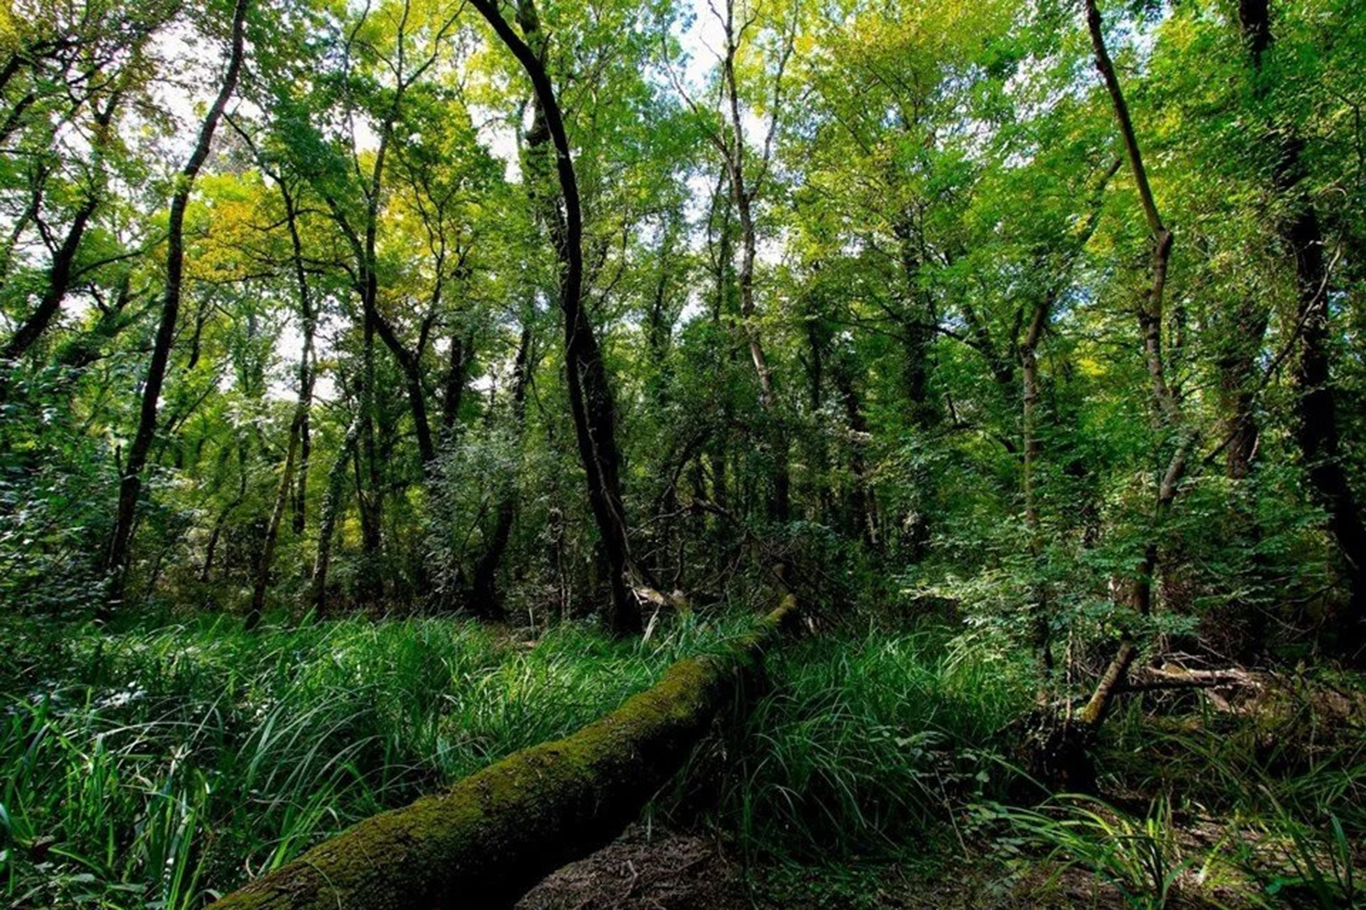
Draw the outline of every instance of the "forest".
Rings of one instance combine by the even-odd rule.
[[[726,908],[1366,908],[1366,4],[1359,0],[23,0],[3,0],[0,18],[0,896],[4,908],[695,910]]]

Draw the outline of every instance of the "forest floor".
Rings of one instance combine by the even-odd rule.
[[[828,910],[869,907],[958,910],[1042,906],[1025,884],[1015,882],[993,863],[961,864],[937,873],[917,873],[897,863],[857,866],[745,865],[715,836],[666,832],[647,833],[635,827],[618,841],[552,875],[522,900],[517,910],[732,910],[751,906],[760,910]],[[1085,874],[1075,875],[1080,880],[1072,894],[1090,903],[1095,887]],[[1052,903],[1056,906],[1071,906],[1076,903]]]
[[[739,716],[724,719],[625,837],[551,877],[523,901],[523,910],[640,910],[1089,907],[1366,907],[1366,677],[1344,673],[1289,674],[1249,692],[1216,689],[1129,697],[1107,723],[1099,757],[1103,800],[1028,789],[1014,765],[1012,721],[1031,706],[1034,683],[1018,656],[984,638],[936,624],[833,629],[786,646],[768,657],[771,688]],[[232,618],[189,616],[114,628],[5,618],[0,635],[12,648],[0,668],[0,907],[193,908],[366,816],[401,804],[511,752],[568,733],[648,686],[679,656],[719,649],[749,626],[747,617],[696,617],[641,642],[619,642],[572,623],[530,637],[447,619],[355,620],[245,632]]]
[[[1073,863],[1072,857],[1036,855],[1003,860],[1015,851],[990,839],[966,846],[971,853],[950,858],[922,857],[902,863],[885,862],[850,865],[809,865],[756,862],[745,865],[715,833],[648,832],[638,826],[598,852],[551,875],[518,904],[518,910],[877,910],[1019,910],[1061,908],[1261,908],[1269,905],[1263,888],[1250,876],[1225,873],[1221,881],[1202,881],[1210,869],[1186,868],[1166,894],[1147,894],[1125,888],[1100,871]],[[1287,890],[1282,906],[1365,907],[1366,896],[1358,894],[1321,902],[1310,888]],[[1360,847],[1355,851],[1358,867],[1366,858]],[[1287,883],[1296,874],[1287,866]],[[1191,832],[1190,843],[1200,839]]]
[[[517,910],[728,910],[750,907],[760,910],[824,910],[888,908],[892,910],[1013,910],[1078,907],[1121,908],[1149,905],[1092,871],[1039,856],[1026,864],[1004,862],[993,854],[991,841],[977,845],[976,855],[932,864],[877,863],[851,866],[812,866],[758,863],[747,866],[729,853],[721,840],[710,835],[632,830],[613,844],[551,876],[522,900]],[[1250,882],[1207,889],[1188,889],[1188,894],[1171,893],[1165,907],[1257,907],[1263,905],[1247,893]]]

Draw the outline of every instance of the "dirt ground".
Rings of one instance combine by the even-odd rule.
[[[607,848],[552,875],[523,899],[517,910],[719,910],[738,907],[759,910],[855,910],[859,908],[895,908],[899,910],[1013,910],[1017,908],[1124,907],[1122,896],[1081,873],[1068,872],[1054,879],[1040,872],[1016,877],[985,858],[930,872],[910,872],[894,865],[848,869],[842,867],[762,866],[745,869],[716,838],[702,834],[648,831],[636,826]]]

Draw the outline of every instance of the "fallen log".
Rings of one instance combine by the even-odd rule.
[[[683,659],[672,665],[657,685],[629,699],[620,708],[565,738],[518,752],[438,793],[364,821],[211,905],[214,910],[386,910],[507,907],[551,872],[604,846],[635,818],[652,795],[677,772],[718,713],[761,666],[764,649],[796,615],[796,601],[790,594],[755,630],[724,655]]]

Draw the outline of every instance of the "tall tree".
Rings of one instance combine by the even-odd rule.
[[[214,134],[237,84],[244,58],[246,17],[250,0],[236,0],[232,17],[229,59],[219,90],[201,125],[193,151],[180,172],[171,204],[167,232],[166,284],[159,323],[143,388],[137,430],[122,467],[115,523],[105,563],[110,579],[107,595],[111,609],[123,599],[142,476],[157,428],[158,407],[177,327],[181,302],[184,264],[184,220],[194,182],[211,150]]]
[[[569,395],[579,452],[587,476],[589,498],[609,572],[610,602],[605,614],[608,626],[620,634],[639,632],[643,622],[635,591],[639,570],[632,556],[620,478],[620,451],[616,439],[615,406],[599,345],[584,305],[583,216],[572,152],[555,89],[545,65],[547,40],[531,0],[520,0],[516,18],[524,36],[519,36],[503,17],[494,0],[470,0],[524,69],[534,88],[533,123],[527,139],[528,158],[547,173],[552,156],[559,187],[559,198],[542,207],[559,263],[558,298],[564,321],[564,343]]]
[[[1150,238],[1150,286],[1136,310],[1151,387],[1151,396],[1159,427],[1175,441],[1166,466],[1157,479],[1153,517],[1154,529],[1144,547],[1143,556],[1132,588],[1133,607],[1145,618],[1152,614],[1160,548],[1157,536],[1172,510],[1199,436],[1196,428],[1189,422],[1178,391],[1170,383],[1163,348],[1163,304],[1174,235],[1161,218],[1151,187],[1128,107],[1105,41],[1102,18],[1095,0],[1086,0],[1085,13],[1096,67],[1107,90]],[[1083,722],[1094,727],[1102,721],[1138,650],[1135,642],[1126,632],[1115,655],[1082,714]]]
[[[1293,125],[1269,130],[1264,147],[1269,154],[1272,185],[1282,204],[1282,213],[1275,218],[1275,228],[1293,262],[1296,306],[1294,331],[1299,339],[1293,375],[1297,396],[1295,436],[1311,487],[1328,516],[1330,530],[1340,550],[1349,585],[1349,621],[1356,631],[1344,639],[1353,648],[1360,647],[1361,635],[1366,632],[1366,525],[1343,464],[1337,398],[1332,376],[1330,350],[1331,315],[1329,302],[1332,290],[1323,227],[1308,181],[1303,156],[1304,141]],[[1264,66],[1265,57],[1274,50],[1270,0],[1240,0],[1238,11],[1253,79],[1254,96],[1264,101],[1271,92],[1274,74]],[[1243,429],[1236,441],[1246,443],[1247,430]],[[1236,457],[1231,444],[1229,458]]]
[[[758,233],[754,207],[766,188],[782,109],[785,73],[795,45],[797,18],[795,10],[779,25],[780,45],[772,78],[769,118],[763,141],[752,167],[748,163],[747,141],[740,82],[737,73],[737,59],[748,31],[756,24],[760,12],[756,9],[737,10],[736,0],[726,0],[722,9],[712,8],[722,30],[723,45],[719,58],[721,97],[725,127],[709,127],[710,114],[702,110],[691,98],[687,99],[704,127],[707,137],[721,159],[737,221],[740,244],[740,264],[736,274],[739,291],[742,328],[759,387],[759,403],[769,423],[766,433],[774,461],[771,515],[776,521],[786,522],[791,515],[790,442],[779,412],[772,371],[759,328],[755,292],[755,271],[758,249]]]

